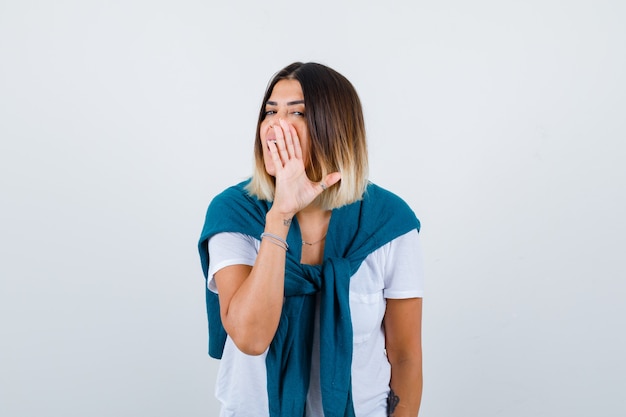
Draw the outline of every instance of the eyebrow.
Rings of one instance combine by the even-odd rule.
[[[298,100],[294,101],[291,101],[286,103],[287,106],[295,105],[300,104],[304,104],[304,100]],[[277,106],[278,104],[277,102],[273,101],[268,101],[267,100],[266,105]]]

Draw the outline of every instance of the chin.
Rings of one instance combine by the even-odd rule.
[[[275,177],[275,172],[273,168],[274,167],[268,167],[268,165],[265,165],[265,169],[267,174],[273,177]]]

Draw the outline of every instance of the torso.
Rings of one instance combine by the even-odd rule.
[[[395,239],[367,256],[350,280],[350,307],[353,329],[352,392],[356,415],[372,417],[386,416],[386,405],[391,369],[385,354],[385,341],[382,323],[385,311],[385,297],[398,298],[421,297],[423,287],[420,250],[417,232],[413,231]],[[222,404],[221,417],[244,416],[269,417],[268,396],[259,394],[267,391],[266,354],[255,356],[242,354],[228,337],[221,362],[216,385],[216,396]],[[256,237],[234,233],[223,233],[213,237],[209,243],[212,262],[207,275],[211,278],[208,284],[211,291],[216,291],[213,275],[221,268],[236,264],[253,265],[260,247],[260,240]],[[307,401],[307,416],[321,416],[321,402],[319,353],[312,358],[311,379]],[[304,249],[302,259],[306,261],[313,254],[321,255],[323,248]],[[319,331],[315,331],[314,352],[319,351]]]
[[[310,245],[303,244],[302,248],[301,261],[302,264],[316,265],[321,264],[323,260],[324,246],[325,242],[323,241],[317,244],[309,246]]]

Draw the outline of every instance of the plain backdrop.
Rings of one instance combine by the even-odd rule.
[[[4,417],[217,416],[218,405],[212,394],[218,362],[208,357],[203,281],[196,245],[208,203],[215,194],[250,175],[255,124],[265,85],[276,71],[294,61],[317,61],[335,68],[353,82],[364,104],[371,160],[371,180],[401,195],[420,217],[428,280],[424,308],[424,393],[421,417],[626,416],[625,308],[626,190],[626,3],[620,0],[429,1],[294,1],[0,0],[0,415]]]

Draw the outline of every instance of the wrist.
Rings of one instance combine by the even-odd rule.
[[[273,231],[287,233],[290,227],[294,214],[288,213],[280,213],[271,209],[266,213],[266,231],[269,227]]]

